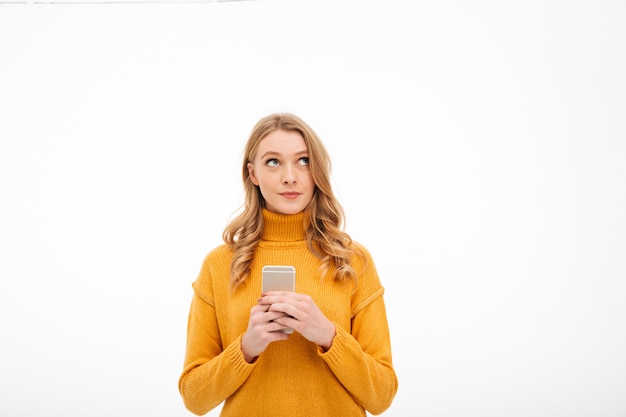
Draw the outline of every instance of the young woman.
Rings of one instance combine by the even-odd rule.
[[[214,249],[206,256],[199,275],[194,284],[188,324],[187,348],[179,389],[186,407],[195,414],[203,415],[225,401],[220,416],[271,417],[313,416],[318,417],[348,417],[382,413],[389,407],[397,391],[398,382],[392,363],[390,339],[381,283],[369,252],[343,231],[344,214],[332,191],[330,183],[330,160],[319,138],[309,126],[295,115],[281,113],[265,117],[256,124],[247,143],[243,164],[245,199],[243,210],[226,228],[223,234],[224,244]],[[262,291],[262,268],[267,265],[290,265],[296,269],[296,291]],[[287,328],[295,329],[291,335],[282,331]]]

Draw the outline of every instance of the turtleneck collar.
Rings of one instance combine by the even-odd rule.
[[[262,240],[267,241],[300,241],[306,238],[304,226],[304,211],[296,214],[280,214],[263,209],[262,213],[264,220],[264,227],[262,236]]]

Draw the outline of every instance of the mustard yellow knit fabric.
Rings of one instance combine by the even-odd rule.
[[[374,414],[380,414],[389,407],[397,390],[398,382],[393,369],[389,334],[382,287],[370,254],[360,245],[366,256],[364,260],[355,257],[353,265],[359,275],[356,282],[337,283],[330,277],[321,277],[319,260],[308,250],[303,229],[303,214],[285,215],[263,210],[265,225],[262,240],[257,248],[249,279],[234,291],[229,284],[232,253],[226,245],[218,246],[206,256],[198,277],[193,284],[194,291],[189,315],[187,346],[183,371],[179,381],[179,389],[187,409],[198,415],[203,415],[224,401],[221,417],[340,417],[365,416],[365,409]],[[337,332],[331,348],[326,352],[296,332],[286,341],[273,342],[252,365],[245,361],[240,349],[242,336],[247,328],[250,310],[261,295],[261,270],[264,265],[293,265],[296,270],[296,291],[310,295],[325,315],[335,323]]]

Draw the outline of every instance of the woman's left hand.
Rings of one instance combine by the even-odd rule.
[[[320,346],[325,350],[330,349],[336,333],[335,325],[325,316],[310,296],[294,292],[282,291],[267,291],[259,300],[259,304],[265,305],[269,305],[269,311],[276,311],[285,313],[285,315],[274,320],[275,322],[292,328],[308,340]]]

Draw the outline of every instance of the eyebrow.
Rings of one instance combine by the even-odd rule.
[[[261,155],[261,159],[264,159],[270,156],[282,156],[284,155],[280,153],[275,151],[270,150]],[[297,152],[293,155],[297,156],[308,155],[308,150],[302,150]]]

